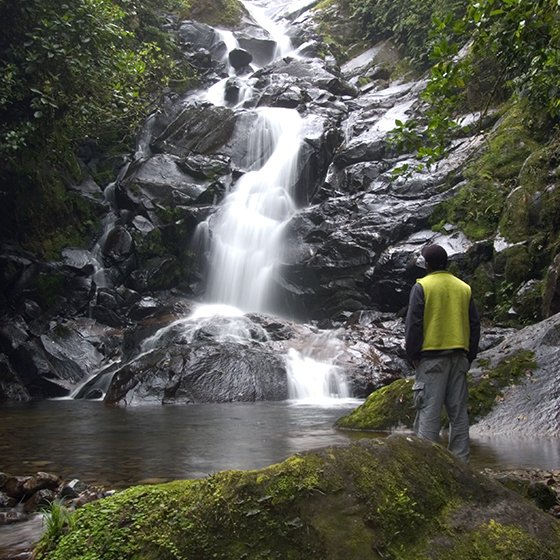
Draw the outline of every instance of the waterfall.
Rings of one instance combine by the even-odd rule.
[[[265,311],[271,309],[271,282],[276,264],[281,254],[283,226],[296,210],[291,194],[291,189],[296,180],[298,156],[301,140],[301,117],[295,110],[278,108],[258,108],[254,132],[249,140],[248,157],[253,169],[241,177],[217,214],[212,236],[210,268],[207,297],[208,301],[232,305],[247,311]]]
[[[347,398],[351,397],[349,388],[342,369],[328,361],[319,361],[292,348],[288,352],[286,360],[288,375],[288,394],[290,399],[301,401],[305,403],[320,404],[329,402],[333,399]]]
[[[291,41],[286,33],[286,29],[271,18],[267,13],[266,8],[262,6],[265,2],[258,3],[254,2],[242,1],[242,3],[250,14],[260,27],[267,31],[276,44],[275,58],[280,58],[285,56],[292,51],[292,46]]]
[[[337,336],[337,332],[327,331],[319,331],[309,334],[299,341],[299,349],[291,348],[286,355],[286,364],[288,376],[288,395],[290,399],[308,404],[331,404],[333,399],[345,399],[351,397],[351,392],[346,380],[343,369],[335,364],[337,357],[344,351],[344,343]]]

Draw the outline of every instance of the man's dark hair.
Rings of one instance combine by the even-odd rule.
[[[447,253],[444,248],[437,244],[433,244],[427,246],[422,249],[422,254],[427,264],[433,270],[445,270],[447,266],[448,258]]]

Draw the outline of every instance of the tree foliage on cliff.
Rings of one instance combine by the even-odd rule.
[[[408,149],[415,148],[428,163],[438,160],[445,152],[445,146],[454,126],[454,117],[472,110],[486,110],[495,102],[511,94],[526,101],[533,115],[538,115],[550,127],[558,123],[560,116],[560,6],[557,0],[537,0],[533,2],[522,0],[469,0],[464,18],[456,19],[451,12],[441,17],[434,16],[431,34],[431,56],[433,63],[424,97],[429,106],[426,122],[409,121],[400,124],[395,133],[396,139]],[[482,68],[491,69],[483,95],[477,96],[477,103],[473,106],[468,87],[479,84]],[[466,54],[459,51],[466,47]]]
[[[83,137],[103,138],[118,133],[125,134],[143,114],[154,93],[160,91],[171,75],[176,64],[172,56],[173,46],[156,28],[159,9],[177,7],[181,0],[63,0],[29,0],[22,2],[0,0],[0,49],[1,57],[0,70],[3,78],[0,82],[0,153],[5,166],[8,162],[17,164],[31,152],[53,155],[65,151]]]
[[[356,18],[360,19],[362,28],[368,37],[376,41],[390,37],[409,55],[413,58],[418,66],[425,67],[429,61],[429,34],[434,18],[460,17],[464,15],[468,0],[342,0],[349,4]]]

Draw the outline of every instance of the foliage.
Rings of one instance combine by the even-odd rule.
[[[189,7],[184,12],[187,17],[215,26],[236,27],[241,23],[241,18],[244,12],[244,6],[237,0],[214,0],[210,2],[207,0],[188,0]]]
[[[465,18],[457,19],[450,13],[434,17],[434,27],[431,33],[431,57],[434,63],[430,71],[430,77],[423,97],[429,107],[425,121],[411,120],[398,126],[394,133],[395,144],[404,148],[417,150],[426,163],[433,163],[445,155],[448,140],[456,127],[455,118],[469,108],[467,93],[469,82],[476,81],[482,61],[492,61],[493,77],[487,84],[488,89],[479,101],[482,112],[510,92],[527,101],[532,112],[542,112],[550,123],[556,123],[560,115],[560,28],[559,24],[560,6],[556,0],[539,0],[531,3],[518,0],[469,0]],[[467,52],[459,52],[462,47],[467,47]]]
[[[108,0],[68,0],[62,3],[51,0],[33,0],[23,3],[15,3],[4,0],[1,5],[3,15],[0,48],[2,55],[2,73],[5,78],[0,85],[0,154],[4,160],[12,161],[28,147],[56,153],[84,137],[106,137],[118,130],[125,131],[138,122],[154,92],[159,91],[172,71],[173,61],[155,41],[146,42],[140,37],[145,30],[139,23],[140,6],[146,7],[147,3],[123,0],[118,3]]]
[[[41,543],[39,550],[53,547],[62,536],[73,529],[75,518],[72,511],[68,509],[62,501],[55,500],[50,505],[49,509],[45,511],[43,521],[45,529],[44,530]]]
[[[456,196],[442,203],[431,217],[432,227],[437,230],[446,223],[455,223],[472,239],[481,240],[492,236],[496,231],[502,215],[505,200],[509,193],[517,184],[517,178],[527,157],[539,147],[525,123],[524,117],[527,110],[521,103],[509,108],[487,139],[483,152],[473,159],[464,172],[465,183]]]
[[[438,18],[459,17],[463,15],[468,0],[348,0],[353,12],[353,17],[359,19],[363,30],[370,40],[377,41],[391,36],[405,53],[413,58],[418,66],[426,67],[428,62],[429,44],[429,33],[432,26],[432,18]]]

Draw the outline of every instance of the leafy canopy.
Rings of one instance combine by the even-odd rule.
[[[85,136],[100,138],[128,129],[138,121],[155,92],[160,91],[172,73],[175,65],[168,44],[151,36],[149,16],[154,20],[157,2],[134,0],[29,0],[22,2],[0,0],[1,21],[0,26],[0,70],[3,78],[0,83],[0,155],[4,162],[15,162],[30,150],[52,153],[63,150]],[[170,2],[158,2],[163,7]]]
[[[527,101],[533,114],[541,114],[551,126],[557,124],[560,116],[560,5],[557,0],[469,0],[464,18],[455,18],[451,12],[441,17],[434,15],[430,34],[432,66],[427,87],[423,96],[429,107],[425,121],[412,120],[399,124],[393,134],[395,142],[403,148],[416,150],[421,158],[429,164],[439,160],[446,152],[446,145],[456,125],[455,119],[466,112],[476,110],[484,112],[494,103],[507,95],[512,94]],[[473,106],[468,94],[469,86],[478,83],[481,67],[492,68],[491,79],[477,105]]]

